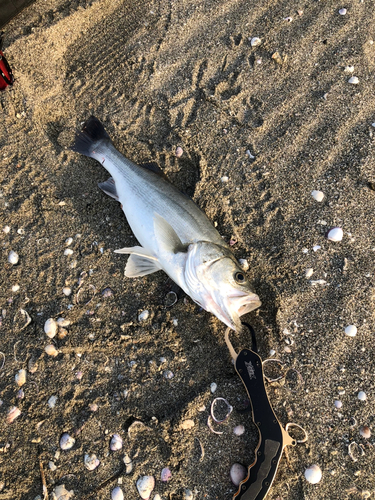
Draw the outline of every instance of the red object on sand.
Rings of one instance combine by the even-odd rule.
[[[2,51],[0,49],[0,90],[4,90],[8,85],[12,85],[14,80],[14,79],[11,68],[10,68],[8,63]]]

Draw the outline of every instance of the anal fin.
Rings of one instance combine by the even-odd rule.
[[[119,199],[114,179],[111,176],[107,181],[100,183],[98,183],[99,188],[107,194],[113,198],[118,201]]]

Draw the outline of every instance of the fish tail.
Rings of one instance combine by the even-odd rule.
[[[91,116],[84,124],[81,130],[76,132],[74,144],[70,148],[71,150],[87,156],[92,157],[93,153],[99,142],[105,140],[110,141],[110,138],[100,120],[93,116]]]

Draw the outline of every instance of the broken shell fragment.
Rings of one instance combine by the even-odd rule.
[[[344,329],[346,335],[352,337],[356,336],[357,332],[357,327],[354,325],[350,325],[346,327],[345,330]]]
[[[172,475],[170,470],[167,466],[166,468],[163,468],[161,472],[161,481],[164,482],[168,482],[172,477]]]
[[[183,155],[183,149],[179,146],[178,146],[175,151],[175,156],[179,158]]]
[[[125,472],[126,474],[130,474],[132,472],[133,468],[133,464],[131,459],[128,454],[125,454],[123,459],[125,466]]]
[[[149,317],[149,311],[147,310],[145,310],[141,312],[138,316],[138,321],[146,321]]]
[[[312,465],[306,469],[304,474],[307,481],[312,484],[316,484],[317,483],[321,480],[322,476],[322,472],[319,466],[314,464],[315,465]]]
[[[54,345],[47,345],[44,350],[50,356],[56,357],[58,355],[58,351],[55,347]]]
[[[243,465],[238,463],[234,463],[231,468],[230,471],[230,476],[231,480],[235,486],[239,486],[239,485],[245,478],[247,474],[247,470]]]
[[[260,38],[258,37],[253,37],[252,39],[251,37],[250,43],[252,47],[254,47],[258,46],[262,43]]]
[[[155,480],[153,476],[141,476],[137,481],[136,485],[139,493],[142,499],[147,500],[150,498],[151,493],[154,488],[155,484]]]
[[[331,241],[337,242],[342,240],[343,236],[343,231],[342,229],[338,227],[333,227],[335,228],[330,229],[327,234],[327,239]]]
[[[359,400],[364,401],[367,399],[366,393],[364,391],[360,391],[358,394],[358,396],[357,396]]]
[[[52,318],[48,318],[50,319],[47,319],[44,325],[44,331],[49,338],[51,338],[55,337],[56,334],[58,329],[58,325],[56,321]]]
[[[15,251],[11,250],[8,255],[8,262],[12,264],[12,265],[16,265],[17,264],[19,260],[19,256]]]
[[[220,397],[214,399],[211,405],[211,416],[213,420],[217,423],[222,423],[226,421],[229,417],[231,413],[233,410],[233,408],[225,398]],[[224,418],[219,418],[215,417],[214,412],[215,405],[222,402],[225,405],[220,405],[226,407],[224,412],[222,416]],[[223,408],[220,409],[223,410]]]
[[[359,80],[358,77],[355,76],[351,77],[348,81],[348,83],[355,85],[358,85],[359,84]]]
[[[123,445],[123,441],[120,435],[118,434],[114,434],[111,439],[110,445],[110,449],[113,451],[116,451],[121,449]]]
[[[21,411],[16,407],[11,407],[7,415],[7,423],[10,424],[20,415],[21,415]]]
[[[321,191],[317,190],[313,190],[311,193],[312,196],[316,201],[321,202],[324,198],[324,193]]]
[[[26,370],[22,369],[20,369],[15,376],[15,380],[18,386],[21,387],[26,383]]]
[[[65,485],[64,484],[55,487],[52,493],[52,500],[69,500],[73,498],[74,496],[74,491],[72,490],[68,491],[65,487]]]
[[[111,495],[111,500],[124,500],[124,495],[122,489],[118,486],[117,486],[112,490]]]
[[[92,470],[96,469],[100,464],[100,462],[97,458],[95,454],[91,455],[85,454],[84,457],[84,464],[87,469],[91,471]]]
[[[243,434],[244,434],[245,430],[245,427],[243,425],[239,425],[237,426],[233,429],[233,433],[237,436],[239,436]]]
[[[63,433],[60,439],[60,448],[63,450],[69,450],[73,447],[75,443],[75,439],[67,433]]]

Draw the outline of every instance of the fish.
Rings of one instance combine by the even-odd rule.
[[[213,314],[230,328],[237,331],[241,330],[241,316],[261,306],[260,298],[252,289],[247,277],[230,249],[208,218],[192,199],[177,189],[167,178],[163,172],[157,165],[139,166],[123,156],[114,146],[103,125],[98,118],[91,116],[77,132],[71,150],[96,160],[107,170],[111,177],[98,185],[105,193],[120,202],[128,223],[140,245],[115,250],[116,253],[129,254],[125,269],[125,276],[131,278],[144,276],[162,270],[195,302],[204,309]]]

